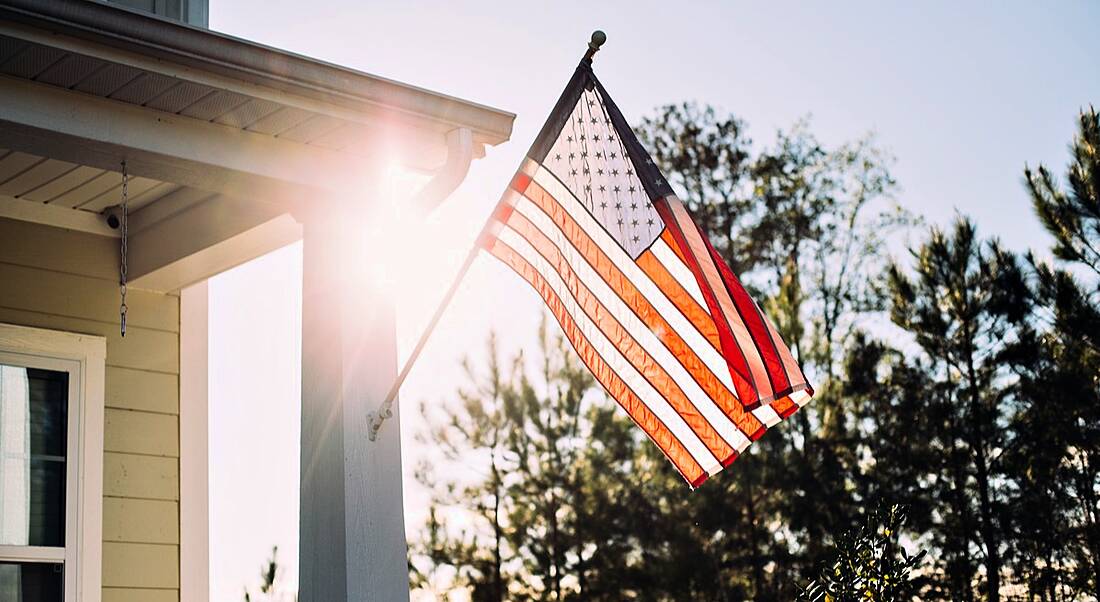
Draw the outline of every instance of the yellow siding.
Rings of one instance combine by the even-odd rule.
[[[103,586],[122,588],[130,587],[156,589],[179,589],[179,563],[178,546],[170,545],[103,542]]]
[[[104,451],[112,452],[170,457],[179,457],[179,431],[178,416],[123,409],[107,408],[105,412],[104,429]]]
[[[178,589],[153,589],[121,588],[103,587],[103,593],[102,602],[178,602]]]
[[[174,501],[179,502],[179,459],[107,452],[104,455],[104,497],[125,497]]]
[[[127,336],[121,339],[118,330],[118,242],[99,236],[0,218],[0,322],[105,336],[107,340],[106,400],[104,446],[103,602],[178,602],[179,596],[179,427],[178,423],[179,297],[131,289],[128,295],[129,321]]]
[[[114,497],[104,499],[103,518],[103,541],[122,543],[140,543],[179,544],[179,520],[177,503],[171,501],[151,500]]]
[[[112,408],[138,410],[176,415],[179,410],[178,375],[110,366],[106,369],[106,406]]]

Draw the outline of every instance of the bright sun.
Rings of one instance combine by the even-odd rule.
[[[394,304],[401,321],[408,325],[424,323],[439,302],[459,266],[469,251],[479,227],[478,218],[464,211],[467,204],[451,197],[431,213],[426,213],[410,201],[430,178],[395,165],[388,168],[386,180],[390,186],[367,225],[368,252],[371,256],[364,264],[365,276],[373,289]]]

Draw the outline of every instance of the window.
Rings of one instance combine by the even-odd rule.
[[[102,430],[105,344],[102,338],[0,324],[0,600],[16,602],[93,602],[99,600],[101,561]]]
[[[208,0],[107,0],[108,2],[151,13],[159,16],[181,21],[193,25],[207,27],[207,18]]]

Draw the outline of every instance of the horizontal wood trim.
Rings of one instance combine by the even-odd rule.
[[[104,451],[172,457],[179,458],[179,425],[177,416],[122,409],[105,409]]]
[[[129,454],[114,452],[104,452],[104,495],[111,497],[122,497],[179,501],[179,459],[173,458]]]
[[[118,367],[108,367],[106,373],[106,407],[113,408],[139,410],[179,415],[179,384],[177,375]]]
[[[150,544],[103,542],[103,587],[161,588],[179,589],[179,546]]]
[[[0,218],[0,259],[8,263],[94,277],[113,282],[118,280],[119,252],[117,240],[85,233],[4,218]]]
[[[17,309],[104,322],[117,323],[119,318],[119,290],[116,282],[90,277],[2,262],[0,256],[0,281],[6,284],[0,291],[0,306]],[[177,332],[179,328],[178,297],[135,289],[127,292],[128,325]]]
[[[103,516],[103,541],[137,543],[179,544],[179,507],[178,502],[121,498],[105,498]]]
[[[107,339],[107,365],[149,370],[178,374],[178,334],[169,332],[133,327],[128,328],[125,340],[121,337],[117,324],[87,320],[36,312],[0,307],[0,322],[103,336]]]
[[[0,559],[4,562],[38,562],[62,564],[65,560],[66,551],[64,547],[40,546],[28,546],[0,545]]]
[[[64,205],[46,204],[42,202],[42,198],[34,199],[29,196],[49,198],[56,194],[65,192],[89,179],[89,173],[95,173],[99,170],[85,166],[81,166],[45,184],[34,189],[33,194],[17,198],[0,194],[0,217],[41,224],[94,234],[103,237],[120,238],[119,231],[110,228],[103,216],[89,211],[74,211]],[[55,165],[62,162],[52,162]]]
[[[179,602],[179,590],[175,589],[146,589],[124,588],[105,587],[102,591],[102,602]]]

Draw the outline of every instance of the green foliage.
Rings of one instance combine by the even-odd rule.
[[[1054,254],[1061,260],[1082,264],[1100,275],[1100,117],[1092,107],[1087,111],[1083,111],[1079,118],[1079,133],[1072,146],[1073,161],[1066,173],[1069,190],[1063,190],[1047,168],[1041,165],[1035,170],[1025,169],[1025,180],[1032,197],[1034,209],[1045,228],[1055,239]]]
[[[874,463],[866,482],[870,492],[913,505],[912,525],[932,545],[931,572],[921,575],[925,599],[972,600],[978,599],[1077,600],[1097,595],[1098,522],[1100,385],[1096,343],[1098,305],[1096,271],[1085,251],[1099,239],[1096,188],[1085,183],[1098,180],[1096,113],[1084,113],[1068,176],[1070,192],[1061,191],[1045,168],[1025,173],[1037,213],[1056,241],[1055,254],[1068,260],[1059,266],[1039,262],[1033,253],[1019,258],[991,241],[980,241],[974,223],[960,218],[948,232],[932,229],[927,240],[914,251],[911,271],[894,265],[888,273],[892,297],[890,317],[912,344],[898,352],[881,342],[862,340],[853,351],[852,368],[875,377],[849,379],[848,394],[858,404],[876,404],[879,408],[869,432],[869,451]],[[1093,278],[1092,287],[1082,284],[1073,272]]]
[[[280,572],[280,566],[277,561],[277,546],[273,546],[271,556],[265,563],[260,573],[259,595],[256,596],[245,587],[244,602],[297,602],[297,593],[289,593],[281,591],[276,585],[276,581]]]
[[[874,511],[857,529],[837,537],[835,558],[820,571],[819,576],[802,590],[798,599],[804,602],[898,602],[912,599],[917,593],[910,577],[913,570],[918,567],[926,552],[922,551],[911,557],[899,541],[906,519],[906,512],[903,507],[896,505]]]
[[[1055,240],[1054,255],[1062,261],[1052,266],[1029,254],[1033,285],[1011,301],[1035,308],[1035,321],[1019,321],[1020,340],[1004,358],[1020,376],[1013,389],[1022,406],[1013,426],[1023,434],[1007,456],[1020,483],[1012,504],[1012,523],[1018,533],[1010,550],[1031,598],[1045,600],[1075,600],[1086,594],[1100,599],[1100,278],[1100,116],[1091,108],[1079,116],[1079,132],[1072,145],[1072,159],[1066,174],[1067,190],[1060,187],[1045,166],[1024,172],[1037,216]]]

